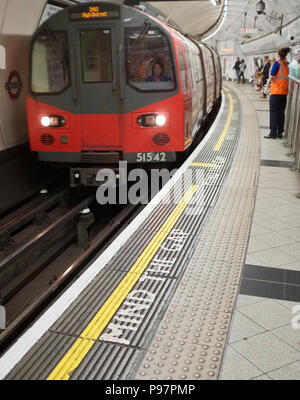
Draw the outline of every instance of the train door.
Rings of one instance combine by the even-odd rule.
[[[204,61],[205,68],[206,84],[206,111],[207,113],[212,109],[214,101],[215,83],[215,74],[213,61],[212,56],[212,54],[208,48],[202,45],[201,47]]]
[[[197,45],[199,51],[198,58],[199,56],[198,61],[200,67],[201,72],[202,88],[202,93],[201,97],[202,103],[202,119],[207,113],[207,92],[208,84],[207,82],[208,80],[206,72],[205,56],[203,51],[203,47],[198,44]]]
[[[196,132],[197,128],[197,103],[198,101],[197,96],[197,92],[196,79],[193,58],[193,45],[190,44],[185,42],[184,44],[186,55],[188,71],[190,79],[189,78],[190,85],[191,97],[190,102],[191,100],[191,127],[192,135],[193,137]]]
[[[204,90],[204,77],[200,56],[200,51],[198,47],[196,47],[193,56],[194,54],[194,59],[196,75],[197,97],[198,100],[197,105],[197,124],[200,124],[204,114],[204,109],[203,111],[204,103],[204,97],[205,99]]]
[[[207,52],[208,58],[209,61],[208,61],[210,72],[213,76],[212,77],[212,86],[213,84],[212,91],[212,103],[213,105],[215,101],[217,96],[216,97],[217,87],[217,82],[219,77],[217,77],[217,70],[215,57],[215,52],[205,44],[204,43],[205,48],[209,51]]]
[[[184,147],[187,147],[192,141],[192,106],[191,91],[188,70],[188,61],[184,56],[184,50],[180,49],[178,54],[179,66],[180,75],[182,86],[182,90],[184,106]]]
[[[120,148],[119,116],[120,110],[120,75],[119,70],[120,62],[119,58],[121,53],[121,36],[119,24],[106,22],[101,24],[78,24],[73,27],[73,36],[79,45],[74,46],[75,70],[74,84],[81,116],[81,137],[83,150],[111,150]]]

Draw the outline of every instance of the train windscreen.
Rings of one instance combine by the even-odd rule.
[[[157,91],[166,91],[175,90],[176,84],[174,70],[170,45],[166,36],[161,30],[155,27],[146,26],[137,28],[125,28],[125,43],[127,74],[127,83],[131,86],[140,91],[150,92]]]
[[[60,93],[69,86],[69,75],[67,58],[66,53],[67,38],[65,32],[51,32],[48,30],[42,30],[37,36],[33,44],[32,51],[31,78],[31,90],[37,94],[56,93]]]

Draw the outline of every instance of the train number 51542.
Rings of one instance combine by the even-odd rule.
[[[136,161],[139,162],[163,162],[167,161],[165,152],[148,152],[146,153],[140,152],[136,154]]]

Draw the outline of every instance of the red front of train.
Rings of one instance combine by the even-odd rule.
[[[41,161],[68,164],[76,173],[77,179],[75,183],[92,184],[92,178],[100,167],[110,165],[115,168],[121,159],[134,164],[149,164],[175,161],[178,153],[183,151],[190,145],[202,118],[216,100],[216,86],[205,87],[205,67],[200,55],[201,48],[161,22],[134,8],[107,3],[95,3],[92,5],[80,5],[61,11],[41,26],[34,36],[31,48],[31,71],[30,90],[27,99],[27,110],[31,151],[37,151]],[[214,55],[210,52],[212,65],[215,66]],[[208,98],[209,88],[215,92]]]

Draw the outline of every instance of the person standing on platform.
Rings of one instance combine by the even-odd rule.
[[[265,86],[267,94],[269,94],[271,79],[270,74],[269,72],[269,76],[267,82]],[[270,72],[271,72],[273,65],[276,60],[274,56],[270,61]]]
[[[246,65],[244,59],[242,59],[241,62],[240,67],[239,80],[239,82],[241,78],[243,79],[242,83],[244,84],[245,83],[245,79],[244,72],[245,74]]]
[[[269,102],[270,106],[270,132],[268,136],[263,137],[268,138],[277,139],[275,137],[282,138],[282,134],[284,130],[285,114],[285,110],[287,102],[287,98],[289,86],[289,67],[287,62],[286,57],[290,50],[289,48],[283,48],[278,51],[278,56],[279,60],[274,62],[270,75],[271,83],[270,98]]]
[[[271,63],[269,59],[269,56],[265,56],[264,58],[264,62],[263,67],[261,72],[263,73],[262,84],[262,88],[266,85],[269,77],[270,67],[271,67]],[[262,96],[262,98],[266,98],[267,96],[263,91]]]
[[[240,66],[241,62],[238,56],[237,59],[234,65],[233,69],[235,70],[236,74],[237,83],[239,83],[240,79],[239,77],[240,73]]]
[[[259,70],[258,62],[256,61],[254,61],[253,68],[253,74],[252,78],[253,80],[253,84],[255,87],[256,88],[258,84],[257,81],[256,74]]]

